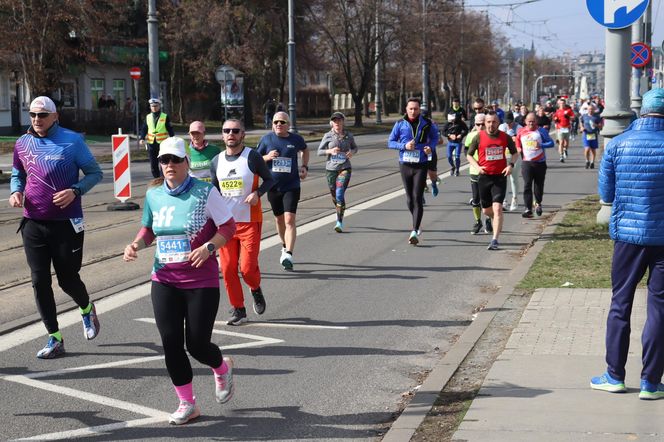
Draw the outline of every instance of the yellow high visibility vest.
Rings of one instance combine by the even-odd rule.
[[[148,132],[146,136],[146,141],[150,144],[154,143],[156,139],[157,144],[161,143],[164,140],[170,136],[166,128],[166,124],[167,114],[161,112],[155,128],[155,126],[152,113],[146,115],[146,123],[148,128]]]

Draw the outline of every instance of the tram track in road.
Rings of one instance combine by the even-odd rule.
[[[84,260],[81,270],[81,276],[93,298],[106,297],[126,289],[128,280],[136,285],[148,281],[153,252],[149,249],[139,255],[139,262],[129,265],[121,259],[124,244],[133,238],[140,225],[141,211],[117,211],[107,212],[106,207],[115,200],[107,196],[112,190],[112,183],[104,182],[93,189],[84,199],[84,211],[88,228],[85,240]],[[16,235],[14,226],[7,228],[13,222],[17,227],[20,220],[20,213],[13,214],[6,210],[0,216],[5,215],[5,219],[0,221],[0,225],[5,224],[4,252],[0,257],[0,310],[5,308],[6,303],[21,303],[19,317],[24,311],[26,319],[34,313],[30,272],[26,264],[20,235]],[[348,195],[348,209],[368,201],[390,193],[402,187],[397,161],[393,153],[383,148],[364,148],[354,161],[355,167]],[[298,214],[298,225],[301,226],[334,213],[324,171],[325,158],[312,156],[310,163],[311,174],[302,184],[302,192]],[[263,240],[277,235],[269,203],[263,198],[264,221],[263,226]],[[68,296],[61,292],[54,276],[53,283],[58,309],[67,309],[73,306]],[[146,184],[136,185],[132,200],[142,205]],[[0,323],[7,320],[8,313],[4,315],[0,312]],[[12,308],[15,313],[18,309],[12,304]],[[17,322],[17,317],[9,318]]]

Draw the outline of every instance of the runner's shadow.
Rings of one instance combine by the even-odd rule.
[[[271,320],[268,323],[300,325],[348,327],[350,328],[359,327],[392,327],[396,326],[401,327],[433,327],[437,328],[442,327],[468,327],[473,322],[470,320],[417,320],[419,319],[379,320],[347,321],[348,322],[338,321],[332,321],[316,320],[306,317],[292,317],[290,318],[283,318]]]
[[[138,440],[163,439],[245,441],[310,440],[346,439],[353,440],[372,440],[384,434],[394,417],[392,412],[376,412],[323,415],[303,411],[301,406],[291,406],[256,408],[248,408],[232,410],[232,402],[220,409],[211,406],[202,408],[200,417],[183,426],[173,426],[168,424],[166,420],[161,424],[100,432],[94,435],[94,441]]]

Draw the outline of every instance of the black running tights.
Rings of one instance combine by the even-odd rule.
[[[220,292],[218,287],[208,288],[181,289],[153,281],[151,291],[152,302],[157,327],[161,336],[165,357],[166,366],[174,386],[186,385],[192,381],[193,375],[190,362],[185,351],[185,346],[190,355],[200,362],[213,368],[219,367],[222,362],[222,354],[218,346],[210,341],[219,303]]]
[[[423,214],[423,196],[427,175],[427,163],[409,164],[400,163],[400,171],[406,194],[408,208],[412,216],[413,230],[419,230]]]
[[[89,303],[89,296],[85,286],[79,275],[82,261],[84,236],[84,232],[76,233],[69,220],[43,221],[23,218],[20,229],[24,244],[24,248],[28,264],[31,270],[32,284],[37,308],[48,333],[54,333],[59,330],[56,305],[52,287],[51,262],[56,272],[59,285],[65,293],[73,299],[79,307],[86,308]]]

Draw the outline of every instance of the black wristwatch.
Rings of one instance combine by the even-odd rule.
[[[75,187],[71,187],[71,190],[74,192],[75,196],[79,196],[81,195],[81,191],[80,189]]]
[[[515,164],[513,163],[509,163],[509,166],[513,168],[514,168]]]
[[[207,250],[210,254],[211,255],[215,253],[216,249],[215,245],[213,243],[209,242],[205,244]]]

